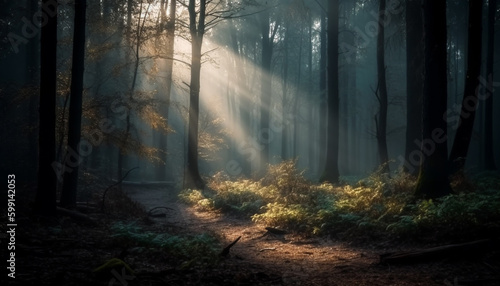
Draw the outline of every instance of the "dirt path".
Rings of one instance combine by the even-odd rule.
[[[241,235],[240,241],[231,250],[231,257],[224,262],[229,267],[242,269],[241,273],[253,271],[253,273],[267,273],[280,279],[276,280],[270,279],[270,285],[426,285],[446,285],[450,281],[450,286],[461,270],[459,265],[453,265],[448,268],[440,264],[424,264],[416,266],[397,266],[391,267],[378,264],[378,255],[388,249],[357,248],[325,238],[306,239],[295,235],[288,234],[283,237],[262,236],[266,233],[265,227],[252,222],[233,218],[227,216],[197,211],[193,208],[177,202],[175,196],[169,195],[164,188],[130,186],[125,188],[126,193],[133,199],[143,204],[147,210],[160,206],[170,208],[167,218],[161,219],[160,223],[178,226],[193,232],[206,232],[218,235],[227,245]]]

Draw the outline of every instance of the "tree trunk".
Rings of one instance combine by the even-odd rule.
[[[239,112],[239,118],[235,118],[235,122],[239,122],[242,134],[241,138],[235,138],[236,148],[238,152],[237,158],[239,159],[239,164],[241,174],[249,178],[251,174],[251,159],[246,157],[244,152],[238,146],[243,143],[239,140],[244,140],[250,136],[251,125],[250,120],[250,111],[251,101],[249,97],[248,87],[245,81],[245,74],[243,68],[244,62],[239,45],[235,25],[233,25],[233,20],[231,19],[229,24],[231,45],[234,56],[234,74],[235,80],[232,84],[236,86],[236,94],[232,96],[235,103],[237,97],[239,100],[237,104]]]
[[[406,137],[404,171],[416,176],[421,163],[410,157],[413,152],[418,151],[415,139],[421,142],[422,128],[422,104],[423,82],[423,61],[424,63],[423,34],[422,3],[419,1],[407,0],[406,13],[406,29],[407,41],[406,45],[407,61],[407,114],[406,123],[407,121]]]
[[[328,48],[328,96],[327,100],[328,112],[327,141],[326,160],[324,172],[320,180],[324,182],[337,183],[339,178],[338,162],[339,142],[339,87],[338,56],[339,48],[338,44],[339,22],[339,0],[328,1]]]
[[[308,167],[311,173],[314,173],[315,168],[317,163],[314,159],[314,156],[316,148],[315,132],[316,128],[313,127],[318,125],[314,124],[314,118],[313,101],[314,103],[313,94],[313,71],[312,67],[313,55],[313,40],[312,27],[314,23],[311,13],[313,12],[309,11],[308,14],[308,43],[309,41],[308,50],[308,76],[309,74],[308,83],[308,87],[307,92],[309,100],[308,107],[308,118],[309,129],[308,136],[308,146],[307,144],[308,152]]]
[[[267,165],[269,162],[269,155],[270,135],[269,122],[270,116],[269,111],[271,99],[272,84],[271,73],[271,64],[273,49],[273,38],[270,34],[270,15],[268,9],[261,14],[262,51],[261,76],[261,108],[260,127],[257,134],[259,143],[262,147],[261,154],[260,170],[258,170],[259,175],[267,170]]]
[[[28,69],[27,67],[28,75],[27,82],[33,86],[37,85],[39,64],[39,48],[40,42],[39,37],[34,38],[27,44],[26,55],[28,62]],[[38,157],[37,134],[37,128],[34,128],[29,131],[27,138],[29,143],[27,158],[29,163],[26,166],[29,181],[36,180],[37,161]],[[38,125],[37,110],[39,98],[36,93],[31,93],[29,97],[29,106],[28,125],[34,127]],[[38,10],[38,0],[30,0],[29,3],[28,15],[31,16],[35,14]]]
[[[165,101],[160,110],[162,116],[166,119],[164,119],[168,124],[169,109],[170,105],[172,81],[173,69],[174,46],[175,34],[175,26],[176,0],[170,0],[170,7],[168,19],[163,18],[161,22],[167,26],[165,26],[167,42],[166,45],[166,60],[165,73],[166,73],[164,82],[165,92],[164,90]],[[167,134],[161,133],[160,131],[159,138],[159,148],[164,151],[162,158],[165,163],[159,166],[157,176],[158,180],[165,180],[167,175],[166,163],[167,159]],[[161,9],[164,16],[166,12],[166,4]]]
[[[434,198],[446,195],[450,193],[451,189],[448,177],[448,173],[447,156],[448,152],[447,141],[447,123],[442,118],[447,108],[447,62],[446,58],[447,50],[446,1],[424,0],[425,66],[424,91],[423,98],[423,120],[422,137],[425,144],[422,144],[420,155],[423,161],[421,165],[415,193],[416,197]]]
[[[55,160],[56,141],[55,136],[56,112],[57,72],[56,68],[57,54],[57,7],[53,7],[54,14],[48,16],[47,23],[41,27],[41,53],[40,70],[41,74],[40,83],[39,134],[39,151],[38,174],[38,184],[34,207],[36,213],[44,215],[56,215],[56,188],[57,184],[56,177],[56,172],[62,172],[65,170],[56,170],[52,165]],[[43,0],[42,5],[50,5],[53,1],[47,0]]]
[[[380,0],[379,10],[377,47],[377,61],[378,83],[378,98],[380,106],[377,123],[377,140],[379,157],[383,172],[387,173],[390,171],[388,162],[389,160],[386,135],[387,125],[388,99],[386,77],[385,54],[385,27],[386,0]]]
[[[469,1],[468,45],[467,72],[465,87],[458,127],[450,154],[449,161],[450,167],[449,172],[453,174],[463,169],[466,159],[472,135],[476,110],[478,105],[479,80],[481,63],[482,39],[482,16],[483,0],[477,0],[475,1]]]
[[[319,83],[319,100],[320,104],[319,109],[319,148],[318,146],[319,163],[318,170],[324,170],[325,166],[326,143],[327,127],[327,102],[326,98],[327,86],[327,40],[326,21],[326,17],[325,12],[321,12],[321,20],[320,24],[321,28],[320,35],[320,60],[319,64],[320,68],[319,72],[320,76]]]
[[[281,116],[283,129],[282,128],[281,151],[281,160],[288,160],[288,124],[286,124],[286,120],[288,112],[287,111],[288,82],[289,57],[290,27],[290,21],[287,19],[285,19],[285,27],[283,43],[284,47],[284,51],[282,81],[282,112]]]
[[[68,127],[68,149],[73,151],[80,157],[82,156],[80,147],[82,104],[83,83],[84,75],[85,41],[86,9],[86,0],[75,0],[75,6],[74,27],[72,65],[71,77],[71,94],[69,110]],[[64,180],[60,203],[62,207],[73,209],[76,205],[79,167],[78,165],[73,168],[71,172],[66,172],[64,176]]]
[[[300,95],[302,90],[301,86],[302,74],[302,61],[303,33],[302,28],[300,32],[298,57],[297,62],[298,62],[297,75],[295,83],[296,87],[293,108],[294,117],[293,134],[293,151],[292,153],[294,158],[298,158],[299,154],[298,145],[299,147],[299,125],[300,119],[299,121],[300,113]]]
[[[487,62],[486,72],[488,84],[486,90],[485,111],[485,123],[484,130],[485,134],[484,141],[484,166],[486,170],[496,170],[497,168],[495,162],[493,147],[493,81],[494,55],[495,17],[497,5],[497,0],[489,0],[488,5],[488,36],[487,57],[486,64]]]
[[[190,29],[192,50],[191,69],[190,94],[189,113],[187,169],[184,188],[204,188],[204,183],[200,175],[198,165],[198,145],[199,113],[200,76],[201,72],[201,55],[202,43],[205,30],[205,16],[206,0],[201,0],[199,6],[200,4],[199,18],[197,23],[196,19],[195,0],[190,0],[188,9],[190,20]]]

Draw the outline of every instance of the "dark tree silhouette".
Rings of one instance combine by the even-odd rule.
[[[273,52],[273,44],[276,33],[278,29],[276,24],[271,31],[271,24],[270,13],[267,9],[261,13],[261,33],[262,39],[261,86],[261,104],[260,129],[258,135],[259,141],[262,146],[260,168],[259,173],[265,172],[267,169],[267,165],[269,162],[269,139],[270,133],[269,125],[270,115],[269,108],[271,101],[272,83],[271,68],[271,64]]]
[[[71,93],[69,110],[68,133],[68,148],[80,155],[79,145],[81,134],[82,100],[84,71],[85,45],[86,6],[86,0],[75,0],[75,7],[74,26],[73,47],[71,85]],[[78,172],[79,168],[78,165],[64,173],[64,180],[60,203],[63,207],[72,208],[76,206],[78,178]]]
[[[416,197],[420,197],[433,198],[442,196],[450,193],[451,189],[448,177],[448,171],[447,156],[448,152],[447,141],[447,123],[443,119],[443,115],[446,111],[447,105],[447,48],[446,1],[424,0],[424,21],[425,43],[424,47],[425,63],[425,69],[423,103],[423,121],[422,136],[424,143],[421,148],[423,159],[421,166],[415,193]]]
[[[406,0],[406,30],[407,76],[407,86],[406,90],[407,94],[407,102],[406,119],[407,125],[406,134],[405,157],[404,171],[408,172],[413,175],[417,175],[418,171],[419,163],[415,164],[415,159],[409,157],[416,150],[415,140],[421,140],[422,130],[422,105],[424,57],[423,38],[422,1]]]
[[[495,20],[497,5],[497,0],[489,0],[488,5],[488,43],[486,65],[487,70],[486,72],[488,83],[486,90],[487,99],[484,103],[485,107],[485,122],[484,155],[485,169],[490,170],[496,170],[495,158],[493,148],[493,85],[494,52]]]
[[[339,28],[339,0],[328,1],[328,27],[327,31],[328,41],[327,49],[328,79],[328,88],[327,103],[328,111],[326,155],[325,169],[320,181],[326,182],[337,183],[339,176],[338,164],[339,142],[339,75],[338,71],[339,65],[339,60],[338,56],[339,52],[338,38]]]
[[[166,61],[164,85],[165,89],[164,91],[165,101],[162,105],[161,113],[167,123],[168,121],[172,87],[173,65],[175,32],[176,16],[176,0],[172,0],[168,3],[168,0],[161,0],[161,18],[162,28],[165,28],[167,42],[165,47],[166,53]],[[160,132],[159,137],[159,148],[164,151],[162,160],[167,161],[167,135]],[[160,180],[164,180],[167,172],[166,164],[161,164],[158,169],[157,178]],[[169,6],[169,12],[167,18],[167,3]]]
[[[320,75],[319,82],[319,92],[320,102],[319,115],[320,119],[319,128],[319,147],[318,153],[320,154],[319,159],[319,170],[323,170],[325,167],[325,158],[324,154],[326,153],[327,117],[327,101],[326,97],[327,91],[327,41],[326,14],[323,10],[321,14],[320,27],[320,51],[319,74]]]
[[[468,39],[467,72],[459,124],[450,154],[449,160],[450,168],[450,173],[456,173],[464,167],[471,139],[476,111],[478,104],[479,80],[481,64],[482,36],[482,16],[483,0],[469,1],[469,14]]]
[[[36,212],[43,215],[55,215],[56,211],[56,185],[57,187],[56,171],[52,166],[55,161],[56,140],[55,137],[56,112],[56,88],[57,73],[56,69],[57,33],[57,7],[52,7],[55,9],[51,15],[48,15],[46,24],[41,27],[41,40],[40,51],[41,55],[40,66],[41,75],[40,80],[39,130],[39,140],[38,184],[34,207]],[[48,0],[43,0],[41,4],[47,6],[54,1]]]
[[[379,111],[378,116],[375,117],[376,129],[376,134],[380,164],[382,164],[382,168],[384,172],[389,172],[389,167],[388,163],[389,159],[387,144],[387,123],[388,101],[388,96],[386,76],[385,55],[385,26],[386,0],[379,0],[379,13],[378,24],[377,47],[377,67],[378,79],[377,90],[375,91],[379,104]]]
[[[199,12],[196,11],[196,0],[190,0],[188,5],[189,17],[189,29],[191,37],[192,52],[191,67],[190,96],[189,111],[188,144],[188,153],[185,187],[196,188],[203,188],[204,184],[199,172],[198,161],[198,134],[199,126],[198,122],[199,118],[199,105],[200,83],[202,48],[203,38],[205,32],[206,0],[200,0],[199,4]]]

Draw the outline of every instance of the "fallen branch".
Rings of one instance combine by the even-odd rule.
[[[237,239],[230,244],[224,248],[220,254],[220,256],[225,257],[229,255],[230,248],[233,246],[240,240],[241,236],[240,235]]]
[[[380,255],[380,263],[399,264],[405,264],[416,263],[451,258],[469,258],[476,257],[487,251],[491,251],[492,240],[488,239],[484,239],[466,243],[446,245],[420,250],[392,253],[388,253]]]
[[[104,212],[105,206],[105,197],[107,193],[108,190],[117,185],[121,184],[131,171],[132,171],[139,168],[140,167],[135,167],[127,171],[125,175],[117,182],[111,185],[106,188],[103,194],[101,207],[101,211]]]
[[[148,212],[148,216],[154,217],[158,217],[160,216],[162,217],[167,215],[165,214],[153,214],[152,211],[158,209],[162,209],[175,211],[174,209],[167,207],[155,207],[151,209]]]

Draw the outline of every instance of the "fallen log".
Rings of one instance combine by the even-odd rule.
[[[418,250],[380,254],[380,264],[405,264],[418,263],[454,258],[468,259],[477,257],[483,254],[487,251],[491,251],[493,241],[489,239],[480,240],[458,244],[453,244]]]
[[[148,216],[155,217],[166,217],[166,213],[158,213],[154,214],[153,211],[159,209],[164,209],[168,211],[171,210],[171,211],[175,211],[174,209],[167,207],[154,207],[148,211]]]

